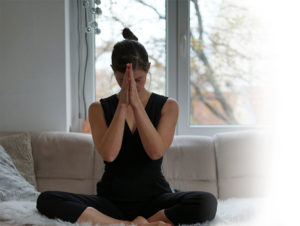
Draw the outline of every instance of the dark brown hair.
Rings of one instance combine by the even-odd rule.
[[[115,44],[115,45],[112,52],[112,67],[114,71],[119,71],[117,72],[125,73],[126,69],[126,64],[128,63],[132,63],[133,70],[137,68],[139,68],[145,71],[146,73],[148,70],[148,65],[149,63],[148,58],[148,54],[146,50],[143,45],[139,42],[138,43],[138,38],[131,32],[129,28],[124,28],[122,34],[125,39],[125,40],[119,42]]]

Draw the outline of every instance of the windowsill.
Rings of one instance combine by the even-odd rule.
[[[200,126],[192,126],[184,128],[177,128],[177,131],[176,135],[198,135],[209,136],[213,136],[218,133],[232,132],[252,130],[259,131],[272,131],[274,126],[270,125],[264,125],[266,126],[260,125],[202,125]]]

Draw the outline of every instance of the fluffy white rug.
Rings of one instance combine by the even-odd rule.
[[[223,200],[225,201],[218,200],[218,208],[216,217],[213,221],[200,224],[195,224],[201,226],[229,226],[227,225],[241,226],[266,225],[264,221],[263,225],[261,215],[265,200],[261,199],[250,199],[232,198],[234,199]],[[66,222],[58,220],[49,219],[39,214],[35,206],[35,202],[29,201],[8,201],[4,202],[0,202],[0,225],[5,223],[13,225],[32,225],[55,226],[92,226],[88,223],[84,224],[73,224]],[[120,226],[125,224],[119,224]]]

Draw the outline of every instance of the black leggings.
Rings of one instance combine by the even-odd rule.
[[[132,221],[138,216],[142,216],[148,218],[160,210],[165,209],[165,214],[170,221],[175,225],[201,223],[214,218],[216,213],[217,205],[217,200],[211,193],[194,191],[190,192],[164,193],[152,200],[140,202],[118,202],[109,200],[105,197],[94,195],[85,195],[54,191],[47,191],[40,194],[37,201],[37,209],[43,214],[50,218],[57,218],[74,223],[87,207],[92,207],[104,214],[116,219],[123,220]]]

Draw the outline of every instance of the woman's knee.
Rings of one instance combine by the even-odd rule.
[[[216,197],[212,194],[211,193],[207,193],[206,202],[206,206],[208,211],[207,216],[208,220],[210,220],[214,219],[216,214],[217,208],[217,201]]]
[[[198,209],[199,215],[203,217],[203,219],[201,219],[201,221],[210,220],[214,219],[216,214],[217,208],[217,201],[216,197],[212,194],[207,192],[203,192],[199,197],[198,202]]]
[[[216,214],[217,206],[217,200],[213,194],[206,192],[186,192],[181,200],[178,204],[167,209],[165,211],[166,216],[175,224],[189,224],[204,223],[202,222],[213,220]]]
[[[43,191],[45,192],[41,192],[37,199],[36,206],[36,207],[41,213],[45,213],[45,210],[49,208],[46,207],[49,207],[50,204],[49,203],[52,199],[53,201],[54,195],[53,197],[53,192],[49,191]]]
[[[184,206],[188,206],[194,218],[195,223],[196,222],[202,222],[214,219],[215,215],[216,215],[217,205],[217,200],[214,195],[208,192],[192,192],[186,196],[184,200]]]

